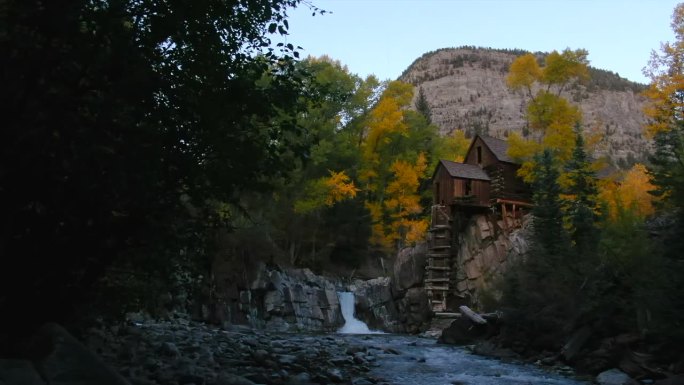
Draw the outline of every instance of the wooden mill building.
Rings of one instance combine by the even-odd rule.
[[[504,227],[507,222],[507,216],[520,217],[523,211],[531,206],[531,195],[529,187],[517,176],[517,170],[521,167],[507,155],[508,143],[503,140],[486,136],[478,135],[473,139],[462,163],[445,160],[440,160],[432,176],[434,203],[432,209],[432,218],[430,232],[427,271],[425,283],[434,311],[446,311],[446,298],[450,288],[452,249],[457,250],[455,243],[456,235],[461,229],[469,215],[476,213],[498,213],[504,220]]]

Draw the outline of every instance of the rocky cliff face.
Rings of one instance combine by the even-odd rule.
[[[510,132],[522,133],[527,125],[524,116],[526,105],[522,93],[508,90],[505,80],[511,61],[525,52],[469,48],[451,48],[428,53],[416,60],[402,75],[399,80],[411,83],[418,89],[422,88],[431,109],[432,121],[439,126],[442,133],[447,134],[458,129],[471,134],[482,133],[505,139]],[[588,84],[574,87],[563,94],[582,109],[585,130],[594,129],[605,135],[605,141],[596,156],[608,155],[618,166],[644,159],[648,146],[641,129],[646,121],[642,111],[646,101],[639,93],[645,87],[626,80],[611,72],[591,69],[592,80]]]
[[[504,219],[498,218],[492,214],[484,215],[480,214],[470,217],[463,231],[458,234],[457,242],[458,247],[456,255],[452,262],[452,280],[451,284],[457,297],[461,297],[476,305],[480,302],[483,291],[490,289],[493,281],[504,272],[510,262],[519,258],[527,252],[529,235],[531,228],[531,216],[527,215],[521,218],[514,218],[509,216]]]
[[[356,296],[357,317],[367,323],[371,329],[377,329],[390,332],[399,333],[405,332],[415,334],[426,330],[429,326],[432,313],[426,291],[423,286],[423,280],[425,272],[427,245],[423,243],[412,247],[405,248],[399,252],[395,261],[391,277],[383,277],[365,281],[356,281],[351,288]]]
[[[338,295],[338,291],[354,291],[356,316],[368,324],[371,329],[397,333],[417,333],[427,328],[431,314],[426,293],[422,287],[426,249],[424,244],[415,248],[405,249],[399,256],[395,265],[394,277],[381,277],[369,280],[356,280],[350,284],[316,275],[308,269],[284,269],[262,265],[255,269],[247,285],[225,284],[203,308],[201,319],[215,323],[248,325],[254,328],[278,331],[334,331],[343,326],[345,321],[342,315]]]
[[[314,274],[308,269],[283,269],[261,265],[254,270],[254,275],[247,284],[238,285],[234,283],[224,284],[204,306],[201,318],[213,323],[249,325],[254,328],[278,331],[334,331],[344,324],[337,294],[342,284]]]

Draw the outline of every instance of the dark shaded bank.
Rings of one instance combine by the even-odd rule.
[[[269,332],[241,327],[217,327],[180,318],[173,321],[91,327],[82,337],[83,345],[59,326],[52,324],[42,330],[39,344],[32,347],[33,358],[22,360],[0,360],[0,383],[41,385],[48,384],[73,385],[84,384],[125,385],[153,385],[157,384],[248,385],[257,384],[280,385],[339,384],[358,385],[402,385],[425,384],[438,385],[467,384],[472,385],[533,384],[578,385],[581,381],[530,365],[512,364],[473,355],[466,349],[436,344],[434,340],[412,336],[391,334],[355,335]]]
[[[571,370],[581,375],[596,377],[596,381],[601,384],[650,384],[665,385],[684,384],[684,350],[669,343],[650,340],[637,334],[625,333],[613,336],[602,335],[588,325],[572,333],[563,345],[549,348],[548,337],[541,333],[537,336],[512,336],[506,333],[506,319],[496,314],[482,314],[487,322],[483,324],[476,322],[464,315],[460,315],[444,330],[439,338],[440,343],[470,347],[475,354],[518,362],[533,363],[541,366],[563,371]]]

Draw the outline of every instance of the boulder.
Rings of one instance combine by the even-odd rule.
[[[270,268],[263,264],[259,268],[255,279],[249,284],[249,290],[244,290],[239,293],[240,311],[249,321],[250,326],[258,328],[266,328],[279,331],[333,331],[345,324],[341,312],[335,284],[323,277],[315,275],[308,269],[290,269]]]
[[[406,315],[405,326],[406,332],[416,334],[427,330],[430,326],[430,321],[432,317],[432,310],[429,303],[429,299],[424,288],[412,288],[407,290],[406,294],[399,302],[399,309],[400,313]]]
[[[596,381],[599,385],[638,385],[639,383],[632,379],[625,373],[617,369],[612,369],[602,372],[597,376]]]
[[[45,383],[40,376],[32,362],[23,360],[16,360],[2,359],[0,362],[0,384],[15,385],[44,385]]]
[[[465,317],[457,317],[449,326],[449,327],[443,330],[441,335],[438,340],[439,343],[458,345],[467,345],[472,344],[478,340],[484,338],[488,333],[488,326],[475,324],[473,323]]]
[[[33,361],[38,372],[50,385],[84,385],[88,384],[109,385],[128,385],[129,383],[115,371],[106,365],[63,328],[59,325],[52,323],[43,326],[34,336],[28,346],[28,355]]]
[[[405,328],[401,323],[400,314],[398,310],[393,296],[391,279],[387,277],[382,277],[364,281],[356,282],[354,292],[355,296],[357,317],[368,325],[372,329],[377,329],[389,332],[404,332]]]
[[[427,243],[422,243],[415,246],[402,249],[397,256],[393,269],[393,278],[395,289],[399,291],[405,290],[413,287],[422,285],[425,273],[426,258],[427,252]]]
[[[684,375],[676,375],[663,379],[656,381],[654,385],[684,385]]]

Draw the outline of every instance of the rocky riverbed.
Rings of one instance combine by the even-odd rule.
[[[267,332],[238,327],[219,328],[181,320],[172,322],[150,323],[90,330],[85,340],[88,347],[133,384],[197,385],[302,384],[432,384],[580,384],[578,381],[531,366],[516,365],[474,355],[462,348],[435,344],[436,340],[402,335],[382,334],[367,335],[323,334],[306,334]]]

